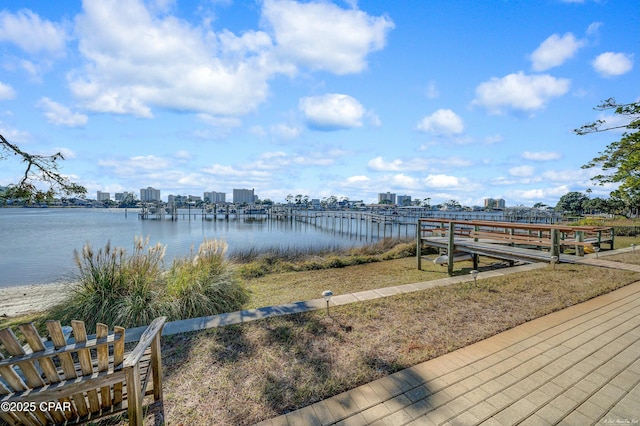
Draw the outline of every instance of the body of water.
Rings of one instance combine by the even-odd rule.
[[[248,218],[225,220],[201,220],[199,216],[190,220],[181,213],[179,221],[138,219],[138,210],[110,209],[70,209],[50,208],[46,209],[0,208],[0,288],[18,285],[71,281],[76,270],[73,253],[89,242],[96,251],[110,241],[113,247],[122,247],[131,253],[135,236],[149,237],[149,244],[161,243],[166,246],[166,266],[177,256],[188,255],[192,247],[196,250],[203,239],[223,239],[229,244],[229,252],[276,247],[305,249],[311,247],[351,247],[370,243],[366,239],[302,223]]]

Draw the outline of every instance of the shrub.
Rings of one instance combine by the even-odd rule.
[[[389,260],[402,258],[414,256],[416,255],[416,243],[402,243],[395,246],[384,253],[382,257],[383,260]]]
[[[234,276],[231,267],[225,259],[226,243],[214,240],[205,240],[201,245],[197,254],[175,260],[168,271],[162,270],[165,248],[161,243],[147,248],[149,240],[136,237],[134,241],[134,250],[130,256],[123,248],[112,248],[110,243],[96,252],[87,242],[81,253],[75,250],[78,284],[65,302],[53,308],[51,314],[53,318],[68,323],[74,319],[83,320],[89,329],[94,329],[98,322],[126,327],[131,327],[149,324],[157,316],[165,315],[171,320],[183,319],[216,314],[239,309],[249,299],[246,291]]]
[[[128,255],[123,248],[112,248],[109,242],[96,252],[88,242],[80,252],[74,251],[75,262],[78,268],[77,276],[78,284],[65,302],[53,309],[52,316],[62,321],[69,322],[74,319],[84,320],[88,328],[94,328],[98,322],[127,327],[148,324],[157,314],[154,303],[157,284],[161,276],[161,268],[165,251],[165,247],[160,244],[147,248],[148,238],[144,240],[138,236],[134,240],[133,255]]]
[[[194,257],[193,253],[188,257],[175,259],[166,276],[166,297],[164,305],[170,319],[191,318],[218,314],[239,309],[248,299],[247,293],[232,273],[230,265],[225,258],[227,244],[223,241],[205,239]]]

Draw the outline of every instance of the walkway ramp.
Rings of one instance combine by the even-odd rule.
[[[640,265],[629,264],[625,263],[612,261],[600,258],[590,256],[588,257],[582,257],[577,259],[574,263],[608,268],[615,269],[620,269],[632,271],[636,272],[640,272]]]
[[[540,250],[537,248],[529,248],[512,246],[484,241],[475,241],[470,238],[455,238],[454,243],[456,252],[461,252],[494,258],[512,261],[520,261],[528,263],[543,262],[551,263],[551,252]],[[429,238],[426,242],[427,245],[438,248],[447,249],[450,241],[446,238]],[[578,263],[583,257],[565,254],[560,254],[559,258],[559,262],[566,263]]]

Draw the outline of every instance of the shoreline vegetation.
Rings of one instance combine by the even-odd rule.
[[[470,344],[533,319],[589,299],[640,280],[640,273],[580,265],[561,264],[550,267],[442,287],[332,308],[330,317],[321,311],[265,319],[255,322],[163,337],[165,416],[167,424],[213,424],[236,425],[252,424],[304,406]],[[397,242],[367,253],[305,253],[299,257],[277,257],[274,253],[251,255],[232,261],[234,273],[248,295],[243,308],[266,306],[319,297],[323,290],[330,289],[336,294],[432,280],[447,276],[446,269],[427,261],[424,271],[417,271],[414,242]],[[51,310],[27,315],[0,319],[0,327],[50,318]],[[640,264],[640,253],[629,251],[606,259]],[[640,240],[628,237],[616,238],[616,248],[628,247]],[[506,266],[481,257],[480,270]],[[471,262],[456,263],[457,274],[469,274]],[[103,424],[125,425],[127,420],[122,419]],[[182,260],[192,265],[198,253]],[[146,417],[149,422],[155,414],[152,408]],[[369,264],[357,256],[371,256]],[[164,278],[172,274],[164,270]]]
[[[390,238],[365,246],[353,248],[341,248],[329,245],[312,248],[271,247],[226,253],[227,247],[224,241],[205,239],[197,251],[192,250],[189,255],[175,259],[168,268],[164,268],[164,245],[149,246],[148,239],[136,236],[132,252],[109,244],[96,250],[89,244],[74,253],[77,271],[70,281],[4,287],[0,288],[4,296],[0,302],[0,319],[45,311],[51,316],[64,320],[81,317],[89,324],[94,324],[99,315],[105,323],[111,319],[127,327],[145,324],[145,318],[136,322],[128,321],[121,311],[131,310],[131,299],[127,308],[127,296],[151,313],[169,315],[170,320],[217,314],[243,308],[248,298],[244,291],[248,282],[259,277],[289,272],[311,270],[324,270],[411,256],[415,256],[415,244],[408,239]],[[210,294],[209,301],[200,297],[208,291],[203,286],[210,285],[209,291],[224,289],[232,292],[235,302],[222,306],[218,302],[225,299],[226,294]],[[150,303],[152,294],[164,293],[156,305]],[[214,306],[194,310],[194,305],[199,297],[201,305]],[[178,299],[183,299],[183,306],[169,306]],[[111,309],[121,316],[106,315],[105,309]],[[255,307],[255,302],[244,307]]]

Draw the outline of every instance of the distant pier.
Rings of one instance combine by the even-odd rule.
[[[140,220],[167,220],[171,221],[186,220],[214,221],[221,220],[269,220],[305,224],[329,231],[365,239],[402,238],[415,238],[418,221],[422,219],[437,218],[457,221],[479,220],[551,224],[558,222],[558,216],[553,212],[534,209],[507,209],[500,211],[444,211],[418,207],[375,206],[364,209],[315,209],[302,206],[280,205],[266,207],[260,206],[238,206],[231,204],[223,204],[200,207],[183,207],[179,209],[174,206],[152,205],[144,205],[138,214]]]
[[[165,207],[161,206],[146,205],[141,208],[138,217],[143,220],[167,220],[171,221],[184,220],[200,220],[204,221],[223,220],[241,219],[254,218],[252,219],[265,218],[268,216],[268,210],[260,208],[237,208],[231,205],[226,205],[206,207],[187,207],[178,209],[174,206]]]

